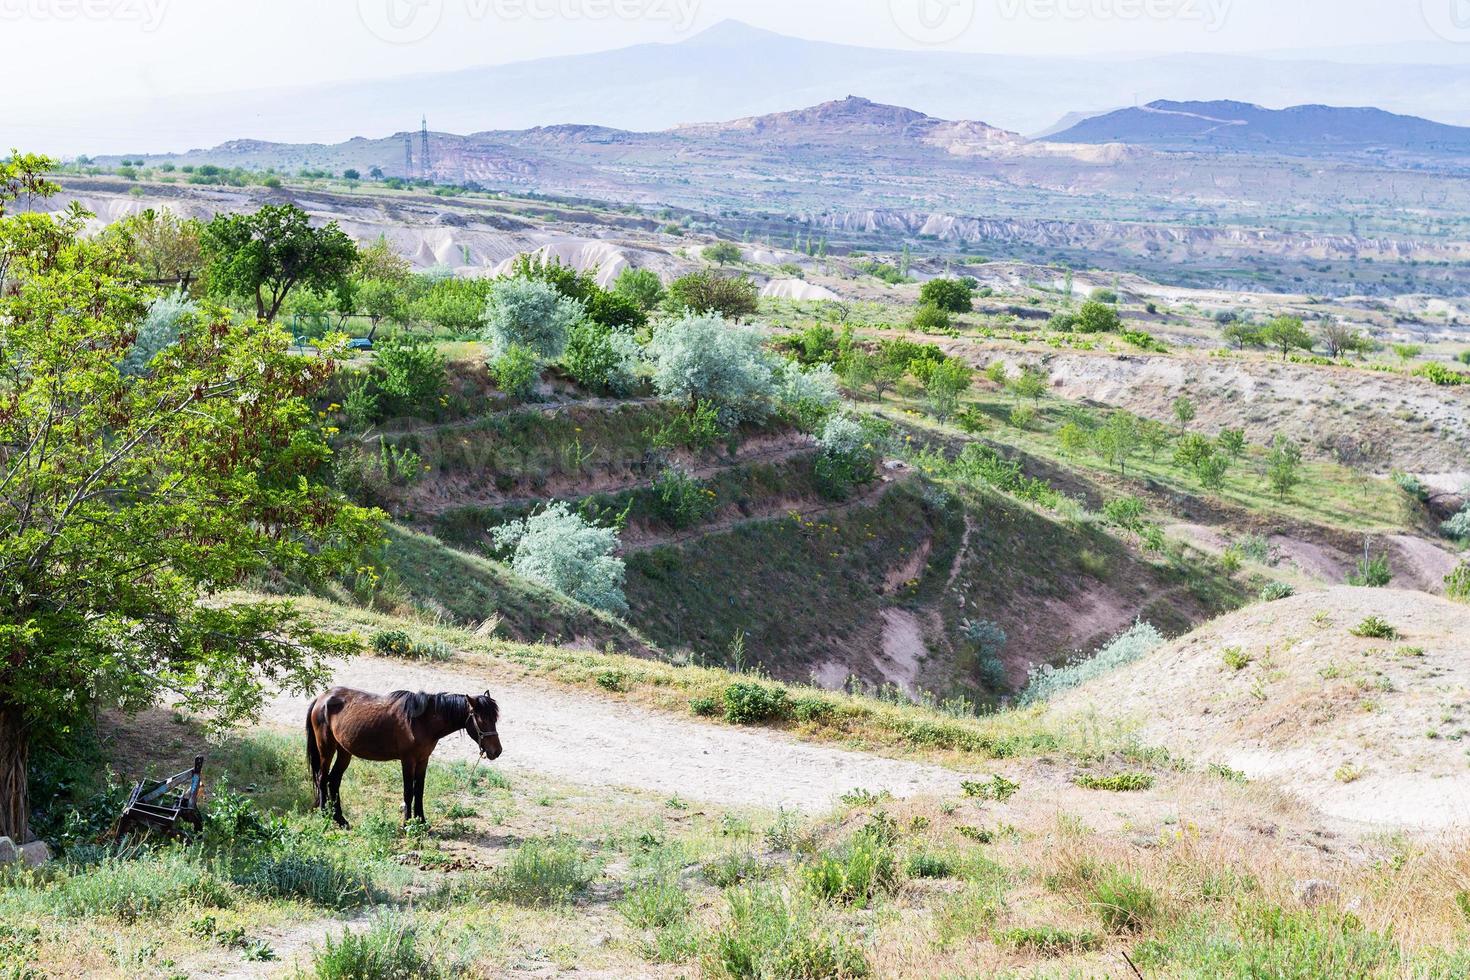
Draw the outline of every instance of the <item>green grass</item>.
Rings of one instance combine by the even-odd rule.
[[[528,840],[518,847],[507,864],[494,873],[486,889],[487,895],[493,899],[528,906],[547,906],[565,904],[583,892],[602,873],[599,864],[585,857],[573,841],[561,837],[542,840]]]
[[[1075,778],[1074,783],[1082,788],[1117,792],[1139,791],[1151,788],[1155,781],[1153,776],[1137,772],[1122,772],[1108,775],[1083,774]]]
[[[765,886],[735,889],[727,893],[727,909],[721,926],[708,941],[703,964],[707,975],[735,980],[764,980],[778,978],[805,978],[819,980],[865,977],[871,974],[871,966],[859,939],[834,923],[803,891],[785,892]]]
[[[389,918],[378,922],[363,932],[345,931],[338,937],[328,937],[313,959],[310,976],[319,980],[433,980],[444,975],[432,958],[426,956],[418,949],[418,934],[411,923]]]

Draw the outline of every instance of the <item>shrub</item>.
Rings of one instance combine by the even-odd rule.
[[[349,929],[344,929],[340,939],[326,938],[323,948],[314,956],[311,975],[320,980],[429,980],[442,975],[435,962],[418,951],[416,931],[411,922],[386,917],[365,931],[355,933]]]
[[[1240,647],[1230,647],[1223,652],[1222,659],[1226,666],[1237,672],[1244,670],[1254,659]]]
[[[924,851],[919,851],[910,855],[905,864],[905,872],[909,877],[924,879],[940,879],[952,877],[955,873],[955,862],[947,855]]]
[[[769,410],[773,394],[773,373],[759,335],[748,329],[734,326],[718,315],[687,315],[656,331],[647,349],[654,363],[653,384],[659,395],[667,400],[682,401],[710,400],[735,419],[761,417]]]
[[[728,912],[724,923],[708,942],[704,965],[707,975],[738,980],[767,980],[771,978],[801,978],[805,980],[843,980],[868,976],[872,970],[860,946],[849,938],[845,930],[825,920],[802,893],[786,895],[772,887],[741,888],[727,894]]]
[[[1060,668],[1043,665],[1032,670],[1027,687],[1022,694],[1022,700],[1027,703],[1043,701],[1059,693],[1139,659],[1165,642],[1162,634],[1150,624],[1140,622],[1113,639],[1089,658],[1078,659]]]
[[[1470,601],[1470,562],[1463,562],[1444,579],[1446,594],[1449,598],[1459,601]]]
[[[690,709],[693,714],[703,717],[714,717],[722,712],[722,703],[719,698],[708,696],[699,696],[691,699],[690,704]]]
[[[444,661],[452,658],[452,652],[447,645],[439,642],[425,643],[415,642],[406,632],[399,630],[375,632],[370,640],[370,646],[381,656],[412,660],[431,661]]]
[[[922,304],[929,305],[951,313],[969,313],[973,308],[973,281],[965,279],[936,278],[925,282],[920,289],[920,300]]]
[[[1100,947],[1102,942],[1100,937],[1090,932],[1074,932],[1050,926],[1010,928],[998,935],[996,942],[1018,952],[1027,952],[1043,956],[1054,957],[1094,951]]]
[[[1095,333],[1116,332],[1122,328],[1122,321],[1116,309],[1102,301],[1090,300],[1082,305],[1075,318],[1074,326],[1077,331],[1085,333]]]
[[[540,377],[540,364],[535,354],[527,347],[516,345],[506,349],[488,365],[491,376],[500,390],[515,400],[522,401],[529,399],[535,394]]]
[[[836,710],[837,706],[832,700],[816,695],[808,695],[792,699],[789,712],[795,720],[803,723],[820,724],[829,720]]]
[[[919,307],[910,320],[910,325],[913,329],[923,333],[941,333],[947,331],[951,328],[951,318],[949,313],[942,308],[931,304],[926,304]]]
[[[1358,561],[1355,571],[1348,578],[1348,583],[1354,586],[1379,588],[1386,587],[1393,578],[1387,553],[1372,557],[1366,556]]]
[[[1401,635],[1395,627],[1379,616],[1370,615],[1349,631],[1354,637],[1393,640],[1398,640]]]
[[[1091,888],[1090,901],[1103,925],[1110,933],[1140,932],[1149,925],[1158,913],[1158,901],[1154,893],[1135,876],[1116,871],[1112,871],[1102,876]]]
[[[676,876],[666,875],[639,882],[631,888],[617,906],[619,912],[635,928],[664,928],[689,916],[693,911],[693,902],[679,884]]]
[[[438,412],[440,401],[444,394],[447,378],[444,358],[432,343],[421,337],[410,335],[390,338],[378,346],[375,354],[376,390],[380,418],[414,415],[433,418]]]
[[[705,451],[715,445],[727,433],[720,421],[718,407],[712,402],[697,399],[687,410],[679,412],[656,430],[646,433],[651,445],[657,449],[676,449],[683,448],[698,451]]]
[[[787,693],[784,688],[774,687],[748,682],[737,682],[726,686],[723,695],[725,721],[735,724],[749,724],[780,720],[786,716],[790,706]]]
[[[498,280],[491,286],[484,313],[484,336],[492,360],[497,360],[512,347],[526,347],[540,359],[553,360],[561,357],[566,348],[572,328],[586,316],[584,303],[564,295],[552,283],[531,279],[513,278]]]
[[[571,331],[562,362],[568,373],[582,386],[595,392],[624,396],[633,392],[638,384],[643,349],[631,335],[610,329],[589,320],[576,325]]]
[[[755,856],[748,851],[742,850],[729,851],[701,866],[701,874],[708,882],[719,888],[728,888],[749,881],[758,880],[766,876],[767,870]]]
[[[1460,540],[1470,539],[1470,504],[1467,504],[1463,509],[1441,525],[1441,533],[1448,538]]]
[[[830,365],[822,364],[806,370],[793,363],[787,363],[778,369],[775,376],[774,400],[780,414],[804,432],[816,432],[830,418],[841,397],[836,378]]]
[[[801,873],[804,882],[814,893],[825,900],[866,909],[877,896],[896,890],[899,882],[898,868],[891,844],[865,828],[835,854],[821,854],[802,866]]]
[[[195,856],[180,850],[133,859],[111,856],[97,864],[66,876],[46,894],[49,902],[60,915],[72,917],[110,915],[128,923],[157,916],[181,904],[189,903],[208,908],[227,908],[235,899],[230,884],[216,875]]]
[[[595,864],[584,859],[573,842],[560,838],[526,840],[515,852],[509,863],[492,874],[487,891],[491,898],[525,906],[550,906],[564,904],[587,888],[601,871]]]
[[[667,467],[659,474],[652,487],[657,502],[656,507],[658,515],[673,529],[684,529],[696,525],[708,516],[714,505],[714,495],[701,482],[685,471],[674,467]]]
[[[821,451],[816,466],[816,473],[821,487],[828,496],[838,499],[846,497],[854,487],[872,482],[876,475],[876,466],[885,436],[876,420],[865,419],[861,420],[845,415],[834,415],[827,421],[817,441]]]
[[[626,573],[623,560],[615,555],[619,537],[615,529],[594,526],[572,511],[565,502],[556,502],[540,513],[493,529],[491,535],[496,547],[511,551],[511,568],[527,579],[563,593],[593,608],[619,613],[628,609],[622,588]]]
[[[1079,775],[1073,782],[1081,788],[1118,792],[1140,791],[1151,788],[1155,781],[1153,776],[1137,772],[1124,772],[1101,776],[1086,774]]]
[[[1020,789],[1019,785],[999,774],[994,774],[989,782],[962,781],[961,786],[965,796],[985,800],[1000,802],[1006,802]]]
[[[1008,640],[1006,632],[998,623],[987,619],[962,619],[961,631],[966,640],[975,648],[975,678],[992,690],[1000,690],[1006,686],[1006,677],[1003,663],[1001,658]]]
[[[156,298],[150,303],[147,313],[138,327],[135,342],[118,366],[124,374],[141,375],[145,372],[155,356],[165,348],[175,343],[188,319],[197,311],[197,306],[181,291]]]

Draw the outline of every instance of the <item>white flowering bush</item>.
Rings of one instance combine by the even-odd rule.
[[[833,415],[825,423],[817,439],[820,451],[816,464],[818,486],[825,495],[834,499],[843,499],[849,495],[854,487],[872,482],[876,474],[876,464],[881,454],[884,435],[872,421],[861,421],[848,415]]]
[[[160,351],[176,342],[185,323],[198,307],[181,291],[157,298],[150,305],[147,313],[139,327],[134,345],[120,363],[120,370],[127,374],[138,375],[144,374],[152,360]]]
[[[538,514],[492,529],[491,536],[496,547],[509,552],[511,568],[524,578],[556,590],[591,607],[619,614],[625,613],[628,607],[624,593],[625,563],[614,554],[618,546],[617,530],[592,525],[571,510],[565,502],[557,502]]]
[[[498,280],[491,287],[485,310],[484,338],[489,346],[490,360],[497,360],[512,347],[525,347],[544,360],[555,360],[563,355],[572,328],[586,316],[583,304],[563,295],[553,286],[545,282],[520,278]]]
[[[836,376],[829,364],[821,364],[805,370],[796,362],[786,362],[776,369],[774,383],[775,401],[780,414],[805,431],[815,431],[829,418],[842,399]]]
[[[1165,638],[1153,625],[1140,621],[1116,637],[1090,657],[1078,659],[1063,667],[1054,668],[1049,665],[1042,665],[1031,670],[1028,684],[1020,696],[1023,703],[1040,702],[1139,659],[1162,644]]]
[[[726,414],[736,419],[758,418],[769,412],[774,394],[773,370],[758,334],[754,330],[732,324],[715,314],[689,314],[657,330],[646,349],[653,365],[653,384],[660,397],[673,401],[692,402],[696,400],[711,400]]]

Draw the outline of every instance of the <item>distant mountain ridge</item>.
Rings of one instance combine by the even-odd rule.
[[[864,47],[790,37],[729,20],[676,43],[648,43],[599,52],[380,79],[119,103],[99,99],[63,109],[31,106],[23,99],[7,107],[6,130],[23,144],[44,151],[130,154],[208,146],[245,136],[281,143],[336,143],[364,133],[387,133],[415,126],[423,114],[437,130],[467,133],[566,124],[587,124],[637,132],[662,130],[703,120],[756,117],[859,93],[879,103],[906,106],[940,119],[979,119],[1012,132],[1037,133],[1067,111],[1099,112],[1147,98],[1208,99],[1224,91],[1247,102],[1352,102],[1470,125],[1470,63],[1348,64],[1327,59],[1188,54],[1106,58],[1052,57]]]
[[[1368,107],[1339,107],[1315,104],[1275,110],[1240,101],[1159,101],[1093,116],[1044,137],[1048,142],[1078,144],[1121,143],[1167,150],[1230,149],[1312,153],[1326,156],[1340,150],[1374,150],[1460,155],[1470,153],[1470,129]]]

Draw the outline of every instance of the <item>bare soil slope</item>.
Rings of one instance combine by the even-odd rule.
[[[1326,812],[1343,818],[1427,827],[1470,823],[1470,770],[1463,738],[1470,735],[1470,607],[1416,592],[1343,587],[1255,606],[1227,616],[1164,646],[1142,660],[1056,698],[1051,710],[1127,717],[1140,723],[1144,740],[1243,771],[1252,779],[1274,779]],[[1388,623],[1397,635],[1380,637],[1353,635],[1370,615]]]

